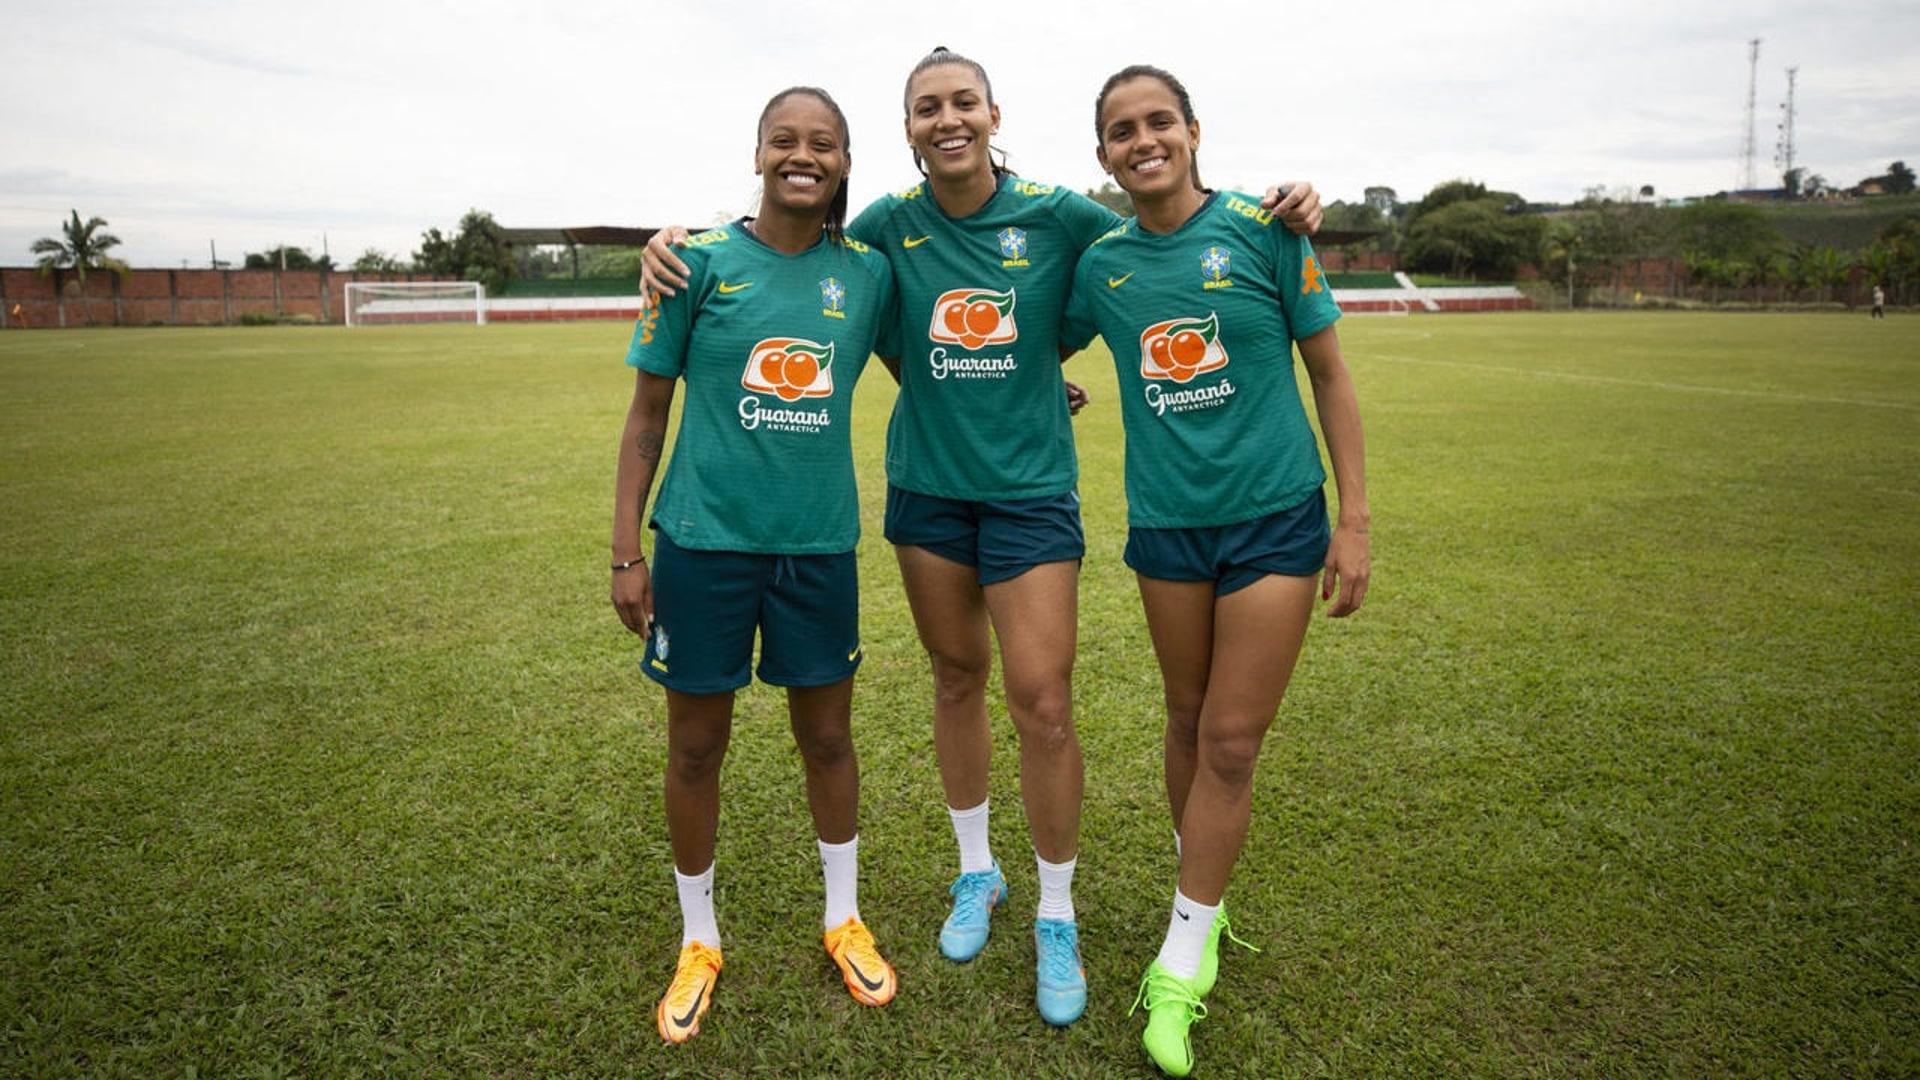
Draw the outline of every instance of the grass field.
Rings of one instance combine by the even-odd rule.
[[[881,1012],[853,1005],[820,952],[817,861],[781,697],[760,687],[743,694],[724,795],[718,895],[728,966],[702,1036],[664,1049],[650,1019],[679,938],[661,805],[662,705],[605,598],[613,449],[630,388],[620,324],[437,328],[94,331],[0,335],[0,621],[0,1076],[1146,1075],[1127,1004],[1162,931],[1174,866],[1160,785],[1158,682],[1123,548],[1115,381],[1103,355],[1069,365],[1097,398],[1078,422],[1088,536],[1075,693],[1089,776],[1077,899],[1093,995],[1087,1018],[1063,1033],[1044,1028],[1031,1005],[1033,867],[1018,810],[1013,735],[995,702],[994,836],[1014,901],[980,960],[958,968],[936,952],[955,857],[931,759],[928,679],[878,520],[888,380],[876,366],[859,392],[867,660],[858,681],[864,912],[903,974],[900,999]],[[1318,622],[1260,769],[1253,834],[1229,894],[1237,929],[1265,951],[1231,951],[1196,1042],[1203,1075],[1914,1075],[1920,1057],[1920,318],[1680,315],[1502,315],[1349,320],[1342,327],[1368,430],[1375,563],[1369,606],[1354,620]]]

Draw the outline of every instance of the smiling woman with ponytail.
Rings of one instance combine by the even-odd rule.
[[[1180,869],[1163,944],[1140,984],[1136,1003],[1149,1011],[1142,1044],[1163,1072],[1185,1077],[1195,1066],[1189,1033],[1218,974],[1220,938],[1230,934],[1221,899],[1250,825],[1252,780],[1259,754],[1304,643],[1317,585],[1332,617],[1347,617],[1362,606],[1370,574],[1369,514],[1358,403],[1333,324],[1341,316],[1308,241],[1288,231],[1248,195],[1206,189],[1196,169],[1202,130],[1185,87],[1167,71],[1139,64],[1109,78],[1096,102],[1097,160],[1131,196],[1138,214],[1101,239],[1079,259],[1064,333],[1068,347],[1084,347],[1097,332],[1112,352],[1121,388],[1129,530],[1125,559],[1135,572],[1163,682],[1166,710],[1164,773]],[[1292,353],[1296,346],[1310,382],[1339,493],[1338,526],[1329,534],[1320,451],[1296,387]]]
[[[623,623],[643,640],[640,670],[665,688],[667,723],[666,809],[684,929],[675,974],[655,1013],[660,1036],[677,1044],[695,1035],[711,1001],[723,956],[713,901],[720,768],[730,734],[734,692],[746,684],[757,631],[760,680],[785,688],[825,876],[824,947],[856,1001],[876,1007],[893,999],[897,978],[859,915],[857,900],[857,765],[850,734],[852,679],[861,659],[855,555],[859,518],[850,440],[852,393],[881,329],[896,321],[892,276],[883,258],[842,236],[850,158],[847,123],[825,90],[794,86],[769,100],[756,126],[755,167],[764,187],[759,215],[707,232],[689,252],[687,289],[646,306],[626,356],[637,377],[620,449],[612,537],[612,600]],[[652,514],[654,565],[642,555],[642,515],[662,451],[672,396],[681,381],[687,390],[674,454]]]

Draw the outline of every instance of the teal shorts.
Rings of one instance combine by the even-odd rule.
[[[1041,564],[1082,559],[1085,547],[1077,493],[1071,491],[1055,496],[1003,501],[955,500],[907,491],[889,484],[883,534],[893,545],[918,546],[950,561],[977,569],[977,582],[983,586],[1010,580]]]
[[[858,620],[857,563],[854,552],[808,555],[777,555],[683,549],[657,528],[652,570],[654,621],[641,661],[642,672],[667,688],[690,695],[730,692],[748,684],[756,630],[760,639],[759,679],[773,685],[796,688],[832,685],[853,676],[862,658]]]
[[[1308,576],[1323,569],[1331,537],[1323,489],[1317,488],[1312,495],[1293,507],[1249,521],[1222,526],[1195,528],[1131,528],[1124,554],[1125,563],[1143,577],[1172,581],[1212,581],[1217,595],[1226,595],[1250,585],[1265,575]]]

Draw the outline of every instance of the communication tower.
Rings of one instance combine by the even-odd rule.
[[[1757,67],[1762,39],[1754,38],[1749,41],[1750,78],[1745,108],[1741,157],[1741,169],[1738,188],[1742,190],[1751,190],[1756,184],[1754,159],[1756,150],[1755,128],[1756,116]]]
[[[1794,169],[1796,152],[1795,141],[1795,86],[1798,67],[1787,67],[1787,92],[1785,100],[1781,105],[1781,117],[1778,127],[1778,139],[1776,144],[1775,163],[1783,177]]]

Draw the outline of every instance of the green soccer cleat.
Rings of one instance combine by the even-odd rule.
[[[1186,1078],[1192,1071],[1195,1063],[1189,1032],[1193,1024],[1207,1015],[1207,1007],[1196,992],[1192,981],[1180,978],[1167,971],[1156,959],[1146,971],[1130,1015],[1143,1006],[1148,1010],[1147,1024],[1142,1035],[1143,1047],[1156,1066],[1169,1076]]]
[[[1236,944],[1256,953],[1262,950],[1233,934],[1223,902],[1216,913],[1196,975],[1191,982],[1196,994],[1203,998],[1209,994],[1216,983],[1219,964],[1219,945],[1223,935]]]

